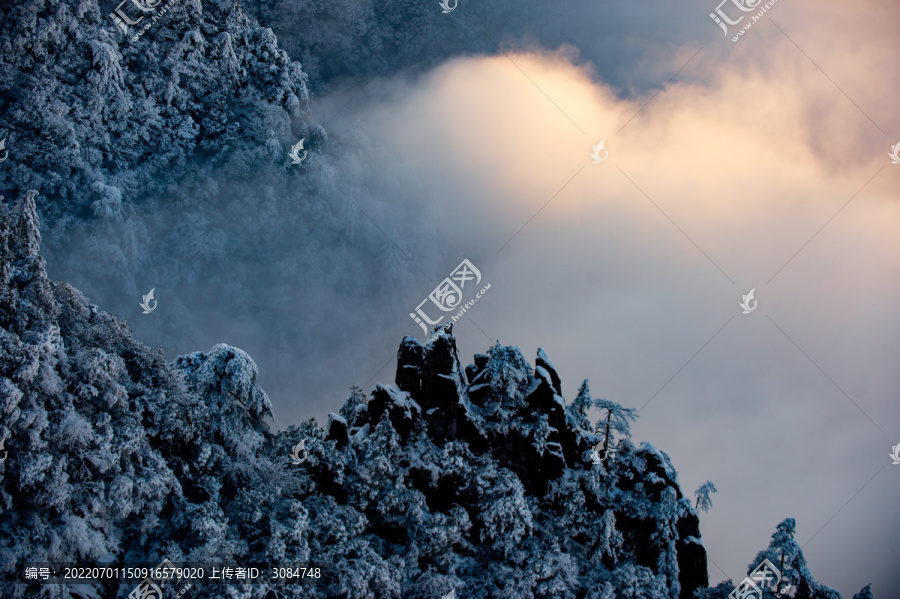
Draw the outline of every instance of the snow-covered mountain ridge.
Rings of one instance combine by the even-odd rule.
[[[533,368],[515,347],[496,345],[462,369],[452,332],[444,330],[425,346],[409,336],[400,344],[396,385],[377,385],[369,398],[356,388],[324,432],[314,421],[274,434],[264,419],[272,413],[269,399],[256,383],[257,365],[242,351],[224,344],[165,363],[163,356],[132,339],[126,323],[100,310],[67,283],[49,281],[44,269],[34,191],[0,215],[0,434],[10,455],[0,463],[0,570],[9,577],[26,561],[132,562],[136,561],[298,563],[312,560],[332,564],[333,577],[321,584],[271,589],[247,585],[228,587],[229,598],[309,597],[441,597],[454,588],[460,597],[689,598],[697,588],[706,597],[725,597],[729,585],[707,590],[706,560],[695,511],[681,491],[669,457],[648,443],[636,446],[623,436],[613,454],[598,465],[585,458],[601,435],[583,423],[587,384],[571,405],[562,398],[556,369],[542,350]],[[812,580],[789,526],[779,527],[769,549],[756,557],[779,560],[802,598],[837,596]],[[131,590],[112,585],[76,588],[2,583],[3,597],[118,597]],[[299,440],[304,440],[309,456],[298,466],[287,457]],[[221,586],[192,588],[192,597],[221,597]]]

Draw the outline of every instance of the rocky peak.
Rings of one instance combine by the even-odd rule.
[[[419,402],[426,411],[434,408],[449,408],[455,404],[468,401],[467,385],[459,357],[455,338],[452,333],[452,323],[436,330],[424,347],[423,362],[420,372],[420,385]]]
[[[327,437],[343,448],[347,444],[349,432],[365,439],[387,419],[403,444],[412,444],[421,431],[436,446],[460,441],[478,456],[492,460],[515,474],[527,494],[564,510],[560,487],[566,485],[566,472],[580,473],[582,484],[597,485],[621,496],[615,501],[598,497],[585,508],[612,519],[639,565],[669,577],[669,588],[685,599],[693,596],[693,590],[707,584],[706,554],[699,540],[698,520],[688,500],[683,498],[674,469],[666,455],[646,443],[637,448],[626,439],[620,445],[620,453],[598,468],[585,458],[595,434],[567,421],[560,376],[545,350],[538,349],[533,368],[523,357],[518,347],[497,345],[478,355],[462,370],[451,326],[438,328],[424,346],[412,336],[402,339],[397,355],[396,385],[377,385],[365,404],[342,412],[351,415],[347,422],[333,414],[329,421]],[[418,465],[410,474],[431,504],[445,511],[453,505],[464,505],[473,492],[452,476],[434,478],[429,469]],[[576,553],[580,542],[591,544],[576,533],[571,550]],[[662,539],[671,535],[672,546]]]

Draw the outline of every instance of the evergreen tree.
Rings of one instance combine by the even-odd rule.
[[[626,408],[616,402],[605,399],[596,399],[594,402],[595,407],[605,412],[605,417],[602,417],[598,420],[596,428],[597,432],[604,435],[603,446],[601,455],[608,455],[610,440],[613,432],[618,433],[626,438],[630,438],[631,434],[630,427],[630,422],[636,421],[637,415],[637,410],[630,408]]]
[[[611,509],[604,512],[600,522],[600,534],[597,543],[596,549],[597,555],[601,557],[608,556],[614,564],[618,561],[618,556],[621,551],[624,540],[623,535],[616,529],[615,514]]]
[[[717,490],[711,481],[705,481],[695,493],[696,500],[695,509],[703,510],[707,513],[712,506],[712,501],[710,497],[711,492],[716,494]]]
[[[366,404],[366,396],[362,389],[356,385],[352,385],[350,391],[351,391],[350,395],[340,409],[339,413],[346,421],[352,421],[356,418],[357,414]]]
[[[576,397],[572,403],[566,406],[566,414],[568,422],[574,427],[585,431],[591,432],[590,422],[587,416],[587,412],[593,404],[590,394],[588,379],[585,379],[580,386]]]
[[[783,590],[789,584],[797,588],[801,596],[817,599],[839,599],[840,595],[837,591],[816,581],[808,567],[799,544],[794,539],[796,528],[796,519],[788,518],[778,524],[767,549],[758,553],[755,560],[750,564],[748,572],[753,570],[765,559],[776,565],[783,577],[773,591],[777,593]]]
[[[860,590],[860,592],[854,595],[853,599],[874,599],[873,593],[871,591],[871,584],[867,584],[864,588]]]

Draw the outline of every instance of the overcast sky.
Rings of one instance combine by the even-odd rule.
[[[420,79],[379,81],[329,126],[334,136],[347,135],[354,121],[384,151],[385,163],[417,174],[445,260],[403,305],[379,307],[383,323],[358,335],[372,352],[371,372],[335,372],[337,386],[392,381],[395,363],[382,368],[404,334],[423,335],[407,314],[465,257],[475,264],[492,288],[455,328],[464,362],[496,340],[520,347],[529,360],[543,346],[561,372],[565,396],[571,401],[582,378],[590,378],[593,393],[642,410],[633,438],[650,441],[672,457],[688,494],[709,478],[719,488],[711,512],[700,515],[711,580],[738,579],[784,517],[797,517],[799,541],[816,577],[849,597],[869,581],[880,598],[899,592],[900,466],[891,466],[890,447],[900,442],[898,307],[900,303],[900,165],[891,165],[890,146],[900,142],[898,5],[781,0],[735,44],[708,18],[716,3],[662,3],[627,9],[616,3],[565,5],[542,21],[516,25],[532,38],[505,56],[453,60]],[[593,165],[590,148],[605,137],[608,160]],[[629,30],[645,39],[658,29],[657,43],[638,49],[629,40]],[[757,309],[746,316],[737,304],[754,287]],[[303,415],[323,418],[329,402],[311,402]],[[465,22],[464,3],[455,16]]]

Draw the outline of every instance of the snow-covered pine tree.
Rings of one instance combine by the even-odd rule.
[[[797,589],[795,596],[804,599],[840,599],[840,594],[835,590],[816,581],[808,567],[799,544],[795,541],[796,523],[795,518],[787,518],[777,525],[767,549],[759,552],[754,560],[748,567],[748,572],[753,571],[765,558],[777,566],[782,575],[782,579],[775,590],[776,594],[789,583]]]
[[[875,599],[871,590],[871,584],[868,584],[856,594],[854,595],[853,599]]]
[[[717,490],[711,481],[707,481],[701,485],[695,493],[696,501],[695,509],[703,511],[707,513],[712,506],[712,501],[710,495],[712,493],[717,493]]]
[[[596,428],[597,433],[603,435],[603,444],[601,455],[608,455],[610,448],[610,443],[613,433],[617,433],[625,438],[631,438],[630,423],[636,421],[638,414],[636,409],[627,408],[616,402],[602,398],[594,400],[594,406],[601,410],[601,418],[597,421]]]
[[[588,379],[585,379],[580,386],[575,399],[571,403],[566,406],[566,413],[567,419],[571,426],[587,432],[591,432],[591,427],[587,412],[593,406],[593,401],[590,396],[589,383]]]
[[[615,513],[610,509],[605,511],[601,519],[600,533],[597,542],[596,550],[599,557],[608,557],[611,563],[615,564],[618,560],[618,556],[621,550],[624,539],[622,535],[616,528]]]
[[[340,409],[339,415],[348,421],[352,421],[357,417],[358,413],[364,409],[366,404],[366,396],[362,389],[356,385],[351,385],[350,394]]]

